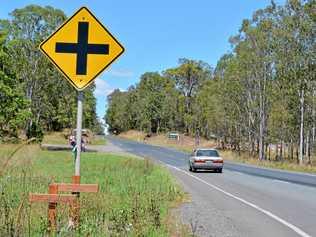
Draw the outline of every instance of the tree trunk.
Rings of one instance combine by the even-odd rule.
[[[315,141],[315,112],[316,112],[314,107],[313,105],[312,112],[312,145]],[[313,97],[315,96],[314,94]]]
[[[304,89],[302,89],[300,95],[300,132],[299,149],[299,154],[298,161],[301,166],[303,163],[304,153],[303,155],[304,145],[304,102],[305,104],[304,97]]]
[[[31,85],[28,85],[26,89],[26,97],[31,103],[31,105],[28,110],[29,110],[29,111],[32,115],[32,101],[33,89]],[[27,131],[30,130],[33,124],[33,116],[31,116],[28,120],[26,125],[26,129]],[[30,138],[29,136],[28,139]]]
[[[310,155],[313,155],[314,154],[315,138],[315,120],[316,116],[315,118],[316,113],[315,106],[315,102],[314,100],[316,95],[316,91],[314,87],[313,91],[313,95],[312,112],[312,133],[310,149]]]
[[[159,132],[160,128],[160,120],[158,118],[157,125],[156,134],[158,135],[160,131]]]
[[[250,115],[248,115],[248,129],[249,127],[248,134],[248,142],[249,156],[253,156],[253,144],[252,137],[250,129],[251,128],[251,124]]]
[[[291,138],[290,145],[290,150],[291,148],[290,155],[290,159],[293,160],[294,158],[294,147],[292,139]]]
[[[282,162],[283,158],[283,142],[281,139],[280,150],[280,157],[279,157]]]
[[[264,122],[262,118],[260,121],[259,136],[259,160],[263,160],[264,158]]]
[[[261,160],[265,159],[264,144],[265,126],[265,116],[266,118],[265,111],[265,77],[264,75],[264,80],[262,83],[259,98],[260,101],[259,102],[260,106],[259,111],[259,120],[260,118],[259,125],[259,160]]]
[[[305,155],[308,159],[308,163],[310,164],[310,160],[311,162],[310,157],[310,132],[308,129],[306,137],[306,148]]]
[[[251,153],[252,157],[255,157],[255,143],[253,139],[251,142]]]

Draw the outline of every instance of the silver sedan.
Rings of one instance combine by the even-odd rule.
[[[213,170],[217,172],[221,173],[223,168],[223,160],[216,149],[195,149],[189,159],[189,170],[194,172],[199,169],[209,170]]]

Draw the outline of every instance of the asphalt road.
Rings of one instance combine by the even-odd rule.
[[[173,149],[154,146],[120,139],[113,137],[108,137],[108,140],[113,144],[126,152],[145,157],[149,157],[167,166],[176,177],[187,193],[191,194],[192,202],[184,204],[181,209],[181,213],[183,221],[191,226],[194,232],[198,236],[218,236],[222,237],[226,236],[257,237],[283,237],[300,236],[305,237],[316,236],[316,187],[290,182],[292,181],[284,181],[284,174],[289,175],[288,173],[280,172],[280,180],[272,177],[277,177],[277,173],[273,173],[273,176],[267,176],[263,175],[265,170],[269,172],[269,170],[249,166],[245,168],[229,164],[222,174],[209,172],[204,172],[192,173],[188,171],[187,162],[188,154]],[[309,175],[307,179],[316,179],[316,176]],[[273,169],[272,172],[278,172]],[[259,176],[255,175],[257,171]],[[299,172],[297,175],[302,176]]]

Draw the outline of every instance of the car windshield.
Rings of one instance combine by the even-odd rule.
[[[196,156],[204,156],[215,157],[219,157],[219,155],[217,151],[215,150],[199,150],[196,152]]]

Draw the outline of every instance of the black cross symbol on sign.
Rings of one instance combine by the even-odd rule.
[[[73,53],[77,54],[76,70],[76,74],[79,75],[86,75],[87,73],[87,55],[90,54],[109,54],[109,45],[107,44],[89,44],[88,41],[89,23],[87,22],[79,22],[78,25],[78,42],[76,43],[70,43],[58,42],[56,43],[55,52],[58,53]]]

